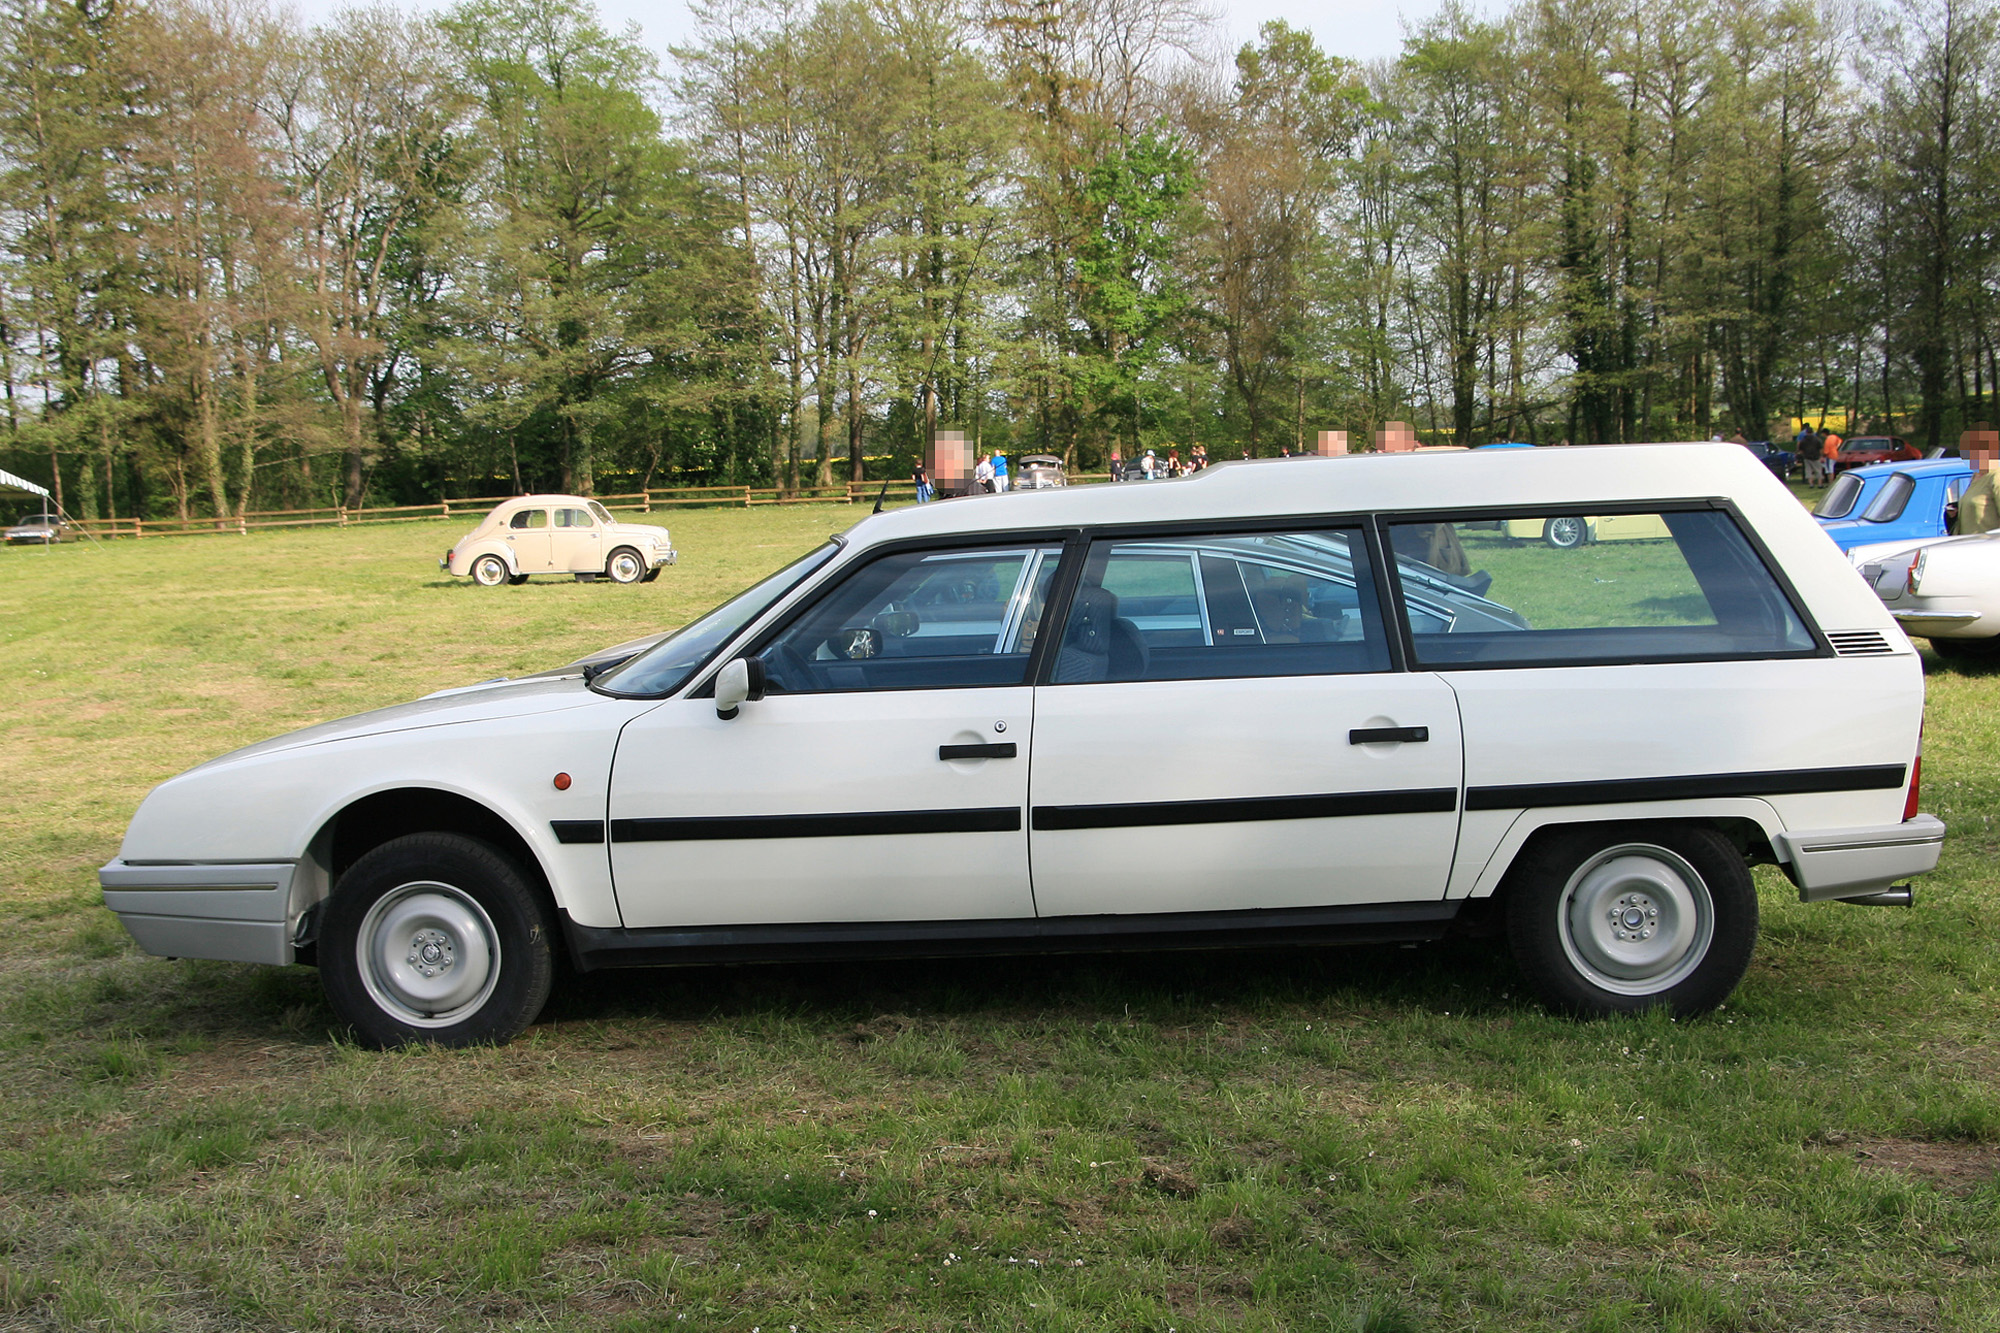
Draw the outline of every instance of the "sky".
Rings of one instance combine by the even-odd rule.
[[[1396,56],[1399,52],[1406,22],[1412,28],[1442,8],[1442,0],[1313,0],[1305,5],[1277,0],[1235,0],[1221,5],[1228,52],[1255,39],[1260,24],[1278,18],[1313,32],[1321,48],[1330,54],[1363,61]],[[669,46],[687,41],[694,28],[685,0],[595,0],[607,27],[618,31],[629,21],[638,23],[643,41],[660,55],[666,66]],[[339,0],[292,0],[292,6],[309,22],[319,22],[344,6]],[[447,0],[401,0],[400,5],[428,11],[448,8]],[[1495,7],[1476,2],[1468,7],[1479,13]]]

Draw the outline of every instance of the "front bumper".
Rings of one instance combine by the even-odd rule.
[[[106,905],[145,951],[155,955],[284,965],[294,961],[291,919],[292,888],[298,865],[288,861],[248,864],[134,864],[115,859],[98,871]]]
[[[1773,839],[1775,852],[1799,890],[1801,902],[1819,901],[1866,896],[1888,888],[1901,880],[1933,870],[1939,858],[1946,826],[1932,815],[1920,814],[1898,825],[1778,834]]]

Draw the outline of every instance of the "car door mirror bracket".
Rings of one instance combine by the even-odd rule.
[[[764,694],[766,675],[764,665],[759,657],[736,658],[723,666],[716,676],[715,689],[715,704],[718,717],[724,720],[735,719],[742,703],[761,700]]]

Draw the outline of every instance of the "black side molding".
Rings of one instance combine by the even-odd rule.
[[[1104,805],[1034,806],[1031,812],[1031,828],[1038,831],[1146,827],[1420,813],[1439,813],[1457,810],[1457,789],[1439,788],[1290,796]]]
[[[1540,807],[1627,803],[1669,800],[1823,793],[1827,792],[1901,789],[1908,773],[1902,764],[1611,780],[1588,782],[1472,787],[1466,793],[1467,810],[1498,810]]]
[[[609,825],[613,843],[791,838],[1017,831],[1022,827],[1020,807],[989,808],[753,816],[615,819]]]
[[[625,966],[697,965],[800,960],[1179,950],[1423,941],[1443,938],[1461,909],[1461,901],[1426,900],[1356,906],[958,921],[824,923],[623,929],[580,926],[563,917],[573,957],[580,970]]]
[[[551,827],[559,844],[602,844],[605,840],[605,825],[603,820],[551,820]]]

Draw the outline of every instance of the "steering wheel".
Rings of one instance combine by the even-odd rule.
[[[820,683],[811,663],[785,640],[780,639],[767,647],[762,655],[766,668],[769,685],[779,692],[810,692],[820,688]]]

